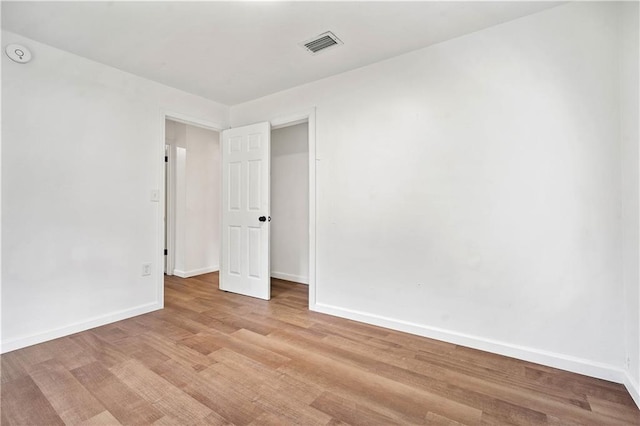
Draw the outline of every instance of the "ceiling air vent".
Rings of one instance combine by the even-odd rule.
[[[323,33],[312,39],[302,43],[302,46],[308,50],[312,54],[316,54],[320,52],[343,44],[341,40],[336,37],[331,31]]]

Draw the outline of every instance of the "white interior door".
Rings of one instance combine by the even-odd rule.
[[[222,235],[221,242],[220,289],[227,291],[269,300],[270,294],[269,223],[270,215],[270,124],[266,122],[222,131]]]

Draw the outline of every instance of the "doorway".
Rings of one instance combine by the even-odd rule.
[[[186,278],[219,270],[220,230],[220,152],[219,131],[166,117],[165,122],[165,222],[164,237],[165,274]]]
[[[219,282],[219,289],[226,291],[265,300],[271,299],[271,277],[277,277],[308,284],[309,213],[308,178],[309,173],[308,126],[307,122],[272,130],[268,121],[228,129],[222,133],[222,254]]]
[[[302,222],[302,227],[306,226],[306,232],[301,232],[303,243],[308,248],[296,257],[296,268],[280,267],[278,262],[273,268],[273,277],[302,283],[309,285],[309,306],[312,310],[315,306],[315,150],[315,109],[303,113],[271,120],[272,131],[284,130],[285,133],[292,132],[302,134],[306,128],[306,138],[302,141],[298,141],[298,147],[289,149],[304,151],[296,153],[301,157],[306,155],[306,179],[302,181],[307,184],[306,201],[306,206],[298,206],[298,218],[306,216],[306,220]],[[166,183],[165,204],[163,211],[165,218],[160,241],[166,241],[167,255],[167,273],[175,272],[175,249],[177,241],[176,236],[176,201],[177,192],[173,182],[178,171],[178,147],[174,145],[175,149],[169,146],[167,152],[168,165],[162,169],[163,179]],[[162,113],[163,124],[168,120],[215,131],[219,137],[223,127],[216,124],[174,113]],[[159,300],[164,301],[164,285],[162,281],[159,285]],[[195,270],[182,270],[178,269],[179,275],[187,275]],[[297,129],[285,130],[290,127],[294,128],[299,125],[303,125]],[[222,258],[222,253],[218,253],[218,258]],[[163,134],[167,130],[163,125]],[[210,272],[203,269],[201,273]],[[163,153],[166,146],[163,142]],[[279,247],[280,243],[273,243]],[[301,197],[304,203],[305,196]]]
[[[270,232],[270,277],[309,285],[309,162],[308,121],[291,125],[273,128],[271,132],[271,195],[270,212],[272,218]]]

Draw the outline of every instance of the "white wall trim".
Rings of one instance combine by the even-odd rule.
[[[162,110],[162,113],[165,119],[170,119],[170,120],[185,124],[203,128],[219,132],[223,131],[223,126],[218,123],[212,122],[205,119],[200,118],[187,115],[179,112],[166,110]]]
[[[62,327],[53,329],[39,333],[8,340],[2,342],[2,353],[8,352],[48,341],[80,332],[147,313],[164,308],[160,302],[154,302],[136,307],[92,318],[86,321],[78,322]]]
[[[175,266],[175,254],[176,238],[175,227],[176,203],[175,199],[176,195],[176,179],[177,173],[176,164],[177,154],[175,141],[172,141],[168,146],[168,151],[165,155],[167,156],[165,171],[166,198],[163,206],[166,213],[166,225],[165,229],[167,233],[164,239],[166,243],[164,248],[167,250],[166,261],[166,273],[170,276]]]
[[[623,383],[631,396],[640,410],[640,385],[638,382],[634,381],[628,371],[624,375]]]
[[[275,120],[271,122],[271,130],[276,130],[309,122],[308,121],[308,115],[305,115],[301,118],[295,119],[299,116],[291,116],[287,118],[293,121],[286,121],[282,122],[282,121]]]
[[[625,379],[626,375],[623,370],[612,365],[571,356],[508,343],[410,322],[325,304],[318,303],[310,307],[310,310],[387,328],[464,346],[543,365],[618,383],[626,383]]]
[[[284,273],[283,272],[271,271],[270,274],[272,278],[274,278],[304,284],[308,285],[309,283],[309,279],[308,277],[290,274]]]
[[[187,271],[177,270],[179,269],[174,269],[173,274],[179,277],[184,278],[189,278],[195,276],[213,272],[218,272],[220,268],[219,269],[219,265],[215,265],[209,267],[196,269]]]
[[[309,291],[308,295],[309,301],[309,306],[315,305],[316,301],[316,208],[316,164],[317,160],[316,151],[316,108],[314,107],[308,112],[308,140],[309,162],[309,211],[308,215],[309,225],[309,263],[308,268],[309,278],[308,276]]]

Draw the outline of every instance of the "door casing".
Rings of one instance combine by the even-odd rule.
[[[279,116],[269,119],[272,130],[297,124],[308,121],[309,172],[309,310],[316,310],[316,176],[316,107],[288,115]],[[174,267],[175,239],[175,208],[174,201],[175,191],[172,191],[171,180],[169,182],[167,198],[164,191],[160,191],[161,200],[157,215],[157,240],[155,269],[158,278],[156,283],[157,293],[157,299],[160,305],[164,308],[164,254],[165,228],[164,221],[165,203],[167,212],[167,227],[169,234],[167,238],[168,260],[170,269]],[[175,172],[171,171],[171,165],[176,163],[171,161],[171,149],[170,153],[168,173],[165,173],[164,159],[165,153],[165,123],[167,119],[216,131],[221,134],[224,129],[220,124],[174,111],[162,110],[159,118],[160,136],[157,147],[158,159],[158,188],[162,188],[168,178],[175,179]]]

